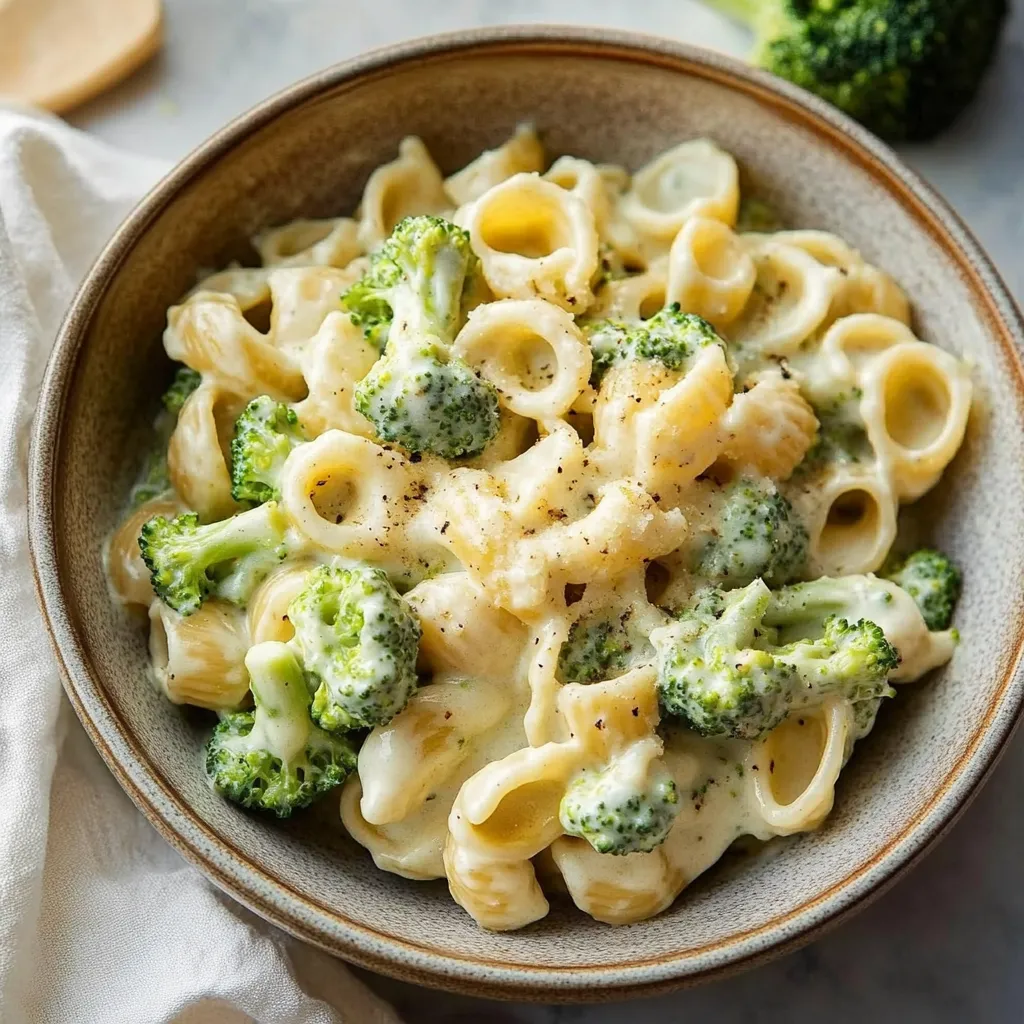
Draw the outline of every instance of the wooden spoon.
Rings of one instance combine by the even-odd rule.
[[[121,80],[150,58],[160,46],[162,21],[160,0],[0,0],[0,98],[11,98],[61,112],[84,102]]]

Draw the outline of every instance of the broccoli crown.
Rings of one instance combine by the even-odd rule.
[[[190,395],[201,383],[201,374],[186,366],[179,366],[171,385],[163,395],[161,400],[165,409],[172,414],[177,415]]]
[[[586,839],[598,853],[617,855],[651,851],[666,840],[679,809],[677,787],[670,774],[663,767],[640,776],[624,768],[622,761],[614,761],[601,770],[583,772],[570,784],[560,804],[560,820],[565,833]]]
[[[499,405],[497,391],[491,383],[483,379],[464,361],[456,357],[445,358],[438,348],[430,344],[413,352],[391,342],[387,353],[358,384],[355,390],[355,408],[372,423],[379,438],[416,452],[430,452],[449,459],[479,453],[496,436],[499,426]]]
[[[470,248],[468,232],[435,215],[404,218],[373,259],[367,275],[344,295],[344,302],[372,340],[387,340],[384,356],[355,387],[355,408],[372,423],[379,438],[418,452],[426,451],[448,458],[477,454],[495,437],[499,426],[498,393],[491,383],[483,379],[461,359],[451,357],[446,348],[454,338],[462,316],[463,299],[478,277],[478,261]],[[390,313],[381,320],[381,302]]]
[[[256,505],[268,501],[281,499],[278,483],[286,459],[293,449],[306,440],[294,409],[267,396],[260,396],[251,401],[236,421],[231,446],[232,495],[236,501]]]
[[[770,585],[779,586],[800,575],[806,565],[808,550],[808,532],[792,506],[771,481],[742,478],[730,487],[720,514],[718,531],[703,548],[697,571],[708,579],[726,588],[745,586],[758,576]]]
[[[619,363],[634,361],[658,362],[671,371],[685,371],[698,351],[712,344],[725,345],[710,323],[695,314],[682,312],[677,302],[665,307],[648,319],[632,325],[617,319],[596,320],[582,325],[593,352],[592,385],[598,387],[607,371]]]
[[[695,354],[709,345],[723,343],[711,324],[696,314],[682,312],[678,303],[673,303],[633,328],[628,341],[632,359],[661,362],[668,369],[676,371],[685,369]]]
[[[206,772],[215,790],[243,807],[263,810],[284,818],[340,784],[356,765],[356,752],[347,738],[330,735],[314,725],[309,716],[309,695],[298,659],[286,644],[267,642],[252,647],[245,658],[255,702],[255,710],[225,715],[215,729],[206,750]]]
[[[330,731],[365,728],[387,723],[403,709],[417,686],[416,664],[420,634],[419,621],[409,605],[399,595],[380,569],[323,566],[310,572],[304,587],[289,605],[288,615],[295,629],[295,642],[314,692],[311,713],[318,725]]]
[[[962,577],[959,569],[946,555],[934,549],[920,549],[885,575],[909,594],[915,601],[929,630],[939,631],[949,629],[962,586]]]
[[[1008,7],[1006,0],[711,0],[717,6],[752,23],[758,33],[755,63],[821,96],[888,140],[927,140],[948,126],[971,100],[992,57]]]
[[[200,525],[197,513],[187,512],[170,520],[159,515],[143,525],[139,538],[143,560],[149,569],[153,589],[163,602],[184,616],[195,612],[207,597],[213,594],[238,604],[244,604],[257,584],[287,556],[286,518],[275,502],[269,502],[257,508],[216,523]]]
[[[394,318],[412,322],[419,329],[450,343],[459,325],[463,295],[472,287],[478,272],[478,261],[470,246],[468,232],[438,216],[405,217],[372,258],[368,272],[344,293],[342,300],[354,323],[362,328],[367,339],[380,350],[384,350]]]
[[[852,623],[836,615],[825,618],[821,637],[814,640],[802,640],[774,649],[772,653],[776,663],[790,667],[801,685],[814,687],[821,696],[837,692],[853,704],[892,694],[887,683],[888,674],[899,666],[900,656],[877,624],[864,619]]]
[[[662,706],[668,714],[681,717],[700,733],[754,739],[773,729],[795,708],[812,706],[835,693],[852,702],[892,694],[886,679],[900,659],[877,625],[864,619],[854,623],[835,616],[826,617],[819,638],[775,646],[775,632],[763,623],[772,596],[763,582],[758,580],[713,601],[705,591],[675,625],[657,630],[650,637],[658,653],[658,682]]]
[[[604,619],[592,620],[582,619],[574,622],[560,650],[557,669],[559,679],[566,683],[588,683],[601,681],[618,674],[626,668],[634,645],[622,617],[612,620]]]

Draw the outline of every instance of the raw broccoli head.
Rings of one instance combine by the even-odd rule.
[[[280,499],[279,480],[285,461],[293,449],[306,440],[294,409],[267,396],[260,396],[251,401],[236,421],[231,446],[232,495],[237,502],[256,504]]]
[[[658,653],[658,682],[662,706],[667,713],[681,718],[702,734],[756,739],[781,723],[793,708],[813,706],[834,693],[854,702],[890,694],[887,676],[899,663],[898,655],[876,624],[863,620],[852,624],[835,616],[826,619],[818,639],[802,640],[776,647],[774,630],[763,624],[772,595],[760,579],[748,586],[714,598],[705,591],[674,625],[652,632],[651,640]]]
[[[356,324],[362,327],[367,339],[382,351],[389,337],[392,323],[396,318],[419,332],[429,334],[448,344],[454,337],[461,319],[463,294],[472,287],[478,272],[478,261],[470,246],[468,232],[438,216],[405,217],[372,258],[368,272],[344,293],[342,301]]]
[[[731,485],[719,517],[720,526],[701,553],[697,571],[707,579],[727,589],[745,585],[759,577],[772,586],[781,585],[800,575],[805,569],[808,551],[808,536],[806,528],[790,503],[771,481],[743,478]]]
[[[356,752],[347,738],[330,735],[314,725],[309,716],[309,695],[299,662],[287,644],[267,642],[252,647],[245,657],[256,709],[226,715],[215,729],[206,750],[206,771],[215,790],[240,806],[263,810],[284,818],[340,784],[356,765]]]
[[[171,385],[162,397],[161,401],[165,409],[172,414],[177,415],[190,395],[201,383],[201,375],[187,366],[179,366]]]
[[[184,616],[195,612],[206,598],[214,594],[238,604],[244,604],[257,584],[287,556],[287,519],[274,501],[216,523],[201,525],[196,513],[184,513],[172,519],[158,516],[143,525],[139,538],[139,544],[155,592],[163,602]]]
[[[663,842],[669,834],[679,809],[677,787],[670,774],[663,767],[641,774],[630,770],[625,759],[620,759],[599,770],[582,772],[569,786],[560,804],[560,821],[567,834],[586,839],[598,853],[617,855],[651,851]]]
[[[894,141],[928,139],[947,127],[972,99],[991,60],[1008,7],[1006,0],[709,0],[715,6],[750,23],[758,34],[754,62],[831,102],[881,136]]]
[[[355,408],[372,423],[379,439],[397,444],[414,452],[430,452],[449,459],[479,453],[496,436],[499,425],[499,403],[496,389],[461,359],[444,355],[440,349],[430,343],[414,351],[393,342],[389,343],[388,352],[357,385],[355,392]]]
[[[658,362],[670,371],[685,371],[699,351],[711,344],[725,345],[710,323],[695,314],[682,312],[678,302],[665,307],[648,319],[632,325],[617,319],[597,320],[582,324],[593,353],[591,384],[598,388],[607,371],[619,363],[635,361]]]
[[[386,723],[405,707],[417,684],[415,668],[420,634],[419,622],[410,606],[398,595],[384,573],[379,569],[323,567],[311,571],[301,592],[292,601],[287,612],[296,632],[294,640],[314,692],[311,712],[313,719],[327,731],[369,728]]]
[[[939,631],[949,629],[962,586],[962,577],[959,569],[946,555],[934,549],[921,549],[886,573],[885,577],[893,581],[910,595],[918,606],[929,630]]]

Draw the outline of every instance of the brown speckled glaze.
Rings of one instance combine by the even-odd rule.
[[[135,211],[100,257],[64,322],[43,387],[32,448],[30,529],[40,594],[74,705],[100,751],[129,794],[168,840],[227,892],[283,928],[367,967],[426,984],[501,997],[574,1000],[658,990],[738,968],[799,942],[885,886],[948,826],[990,769],[1017,719],[1024,691],[1020,660],[1024,565],[1024,396],[1021,319],[994,269],[953,213],[879,142],[825,105],[732,59],[666,41],[593,30],[526,28],[467,33],[415,42],[364,56],[300,83],[231,124],[171,173]],[[821,830],[727,860],[697,882],[662,916],[630,927],[608,928],[561,904],[538,925],[510,935],[482,932],[450,899],[443,883],[418,884],[379,872],[336,823],[333,802],[285,827],[247,816],[211,795],[198,765],[208,721],[167,704],[146,682],[144,632],[111,604],[101,566],[101,540],[112,528],[139,460],[130,454],[170,370],[159,341],[166,308],[193,283],[196,270],[246,256],[253,231],[294,218],[350,212],[371,169],[392,157],[401,136],[419,133],[447,172],[505,138],[523,119],[536,122],[550,150],[637,166],[679,140],[706,134],[737,155],[749,180],[776,201],[790,224],[834,230],[896,276],[912,297],[920,334],[972,361],[979,395],[965,448],[924,506],[931,535],[966,566],[965,596],[957,620],[965,638],[951,665],[921,684],[903,689],[841,778],[835,811]]]

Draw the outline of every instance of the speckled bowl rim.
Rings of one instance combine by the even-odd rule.
[[[63,595],[54,520],[56,485],[49,470],[59,452],[64,412],[76,366],[93,314],[127,253],[179,191],[261,127],[328,90],[361,83],[401,66],[445,61],[483,52],[600,57],[679,71],[724,85],[772,107],[783,117],[810,130],[872,176],[943,248],[957,265],[1024,392],[1024,320],[999,275],[974,237],[947,204],[875,137],[825,103],[795,87],[722,54],[659,38],[603,29],[551,26],[512,26],[432,36],[376,50],[320,72],[275,95],[228,124],[173,169],[136,207],[103,250],[75,297],[58,334],[42,386],[30,447],[28,525],[37,593],[72,705],[104,760],[133,801],[171,845],[232,897],[288,932],[359,965],[409,981],[490,997],[558,1001],[583,1001],[649,994],[734,972],[798,946],[882,892],[948,830],[994,766],[1018,720],[1024,698],[1024,674],[1020,666],[1024,628],[1018,623],[1014,658],[967,749],[930,802],[876,856],[835,885],[761,927],[686,953],[583,968],[521,964],[439,952],[364,926],[310,900],[262,870],[196,816],[165,779],[108,700],[81,640],[81,632]]]

